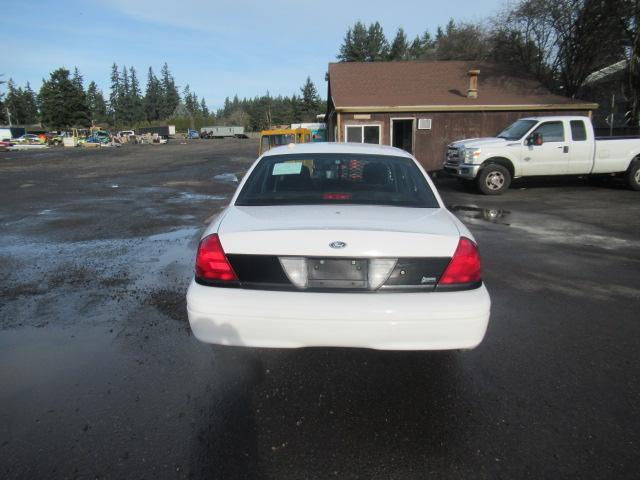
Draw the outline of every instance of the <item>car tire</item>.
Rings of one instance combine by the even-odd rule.
[[[508,169],[499,164],[488,164],[481,169],[476,180],[476,185],[481,192],[486,195],[497,195],[501,194],[509,188],[511,181],[511,175]]]
[[[640,191],[640,159],[636,159],[632,163],[627,171],[626,178],[628,186],[633,190]]]

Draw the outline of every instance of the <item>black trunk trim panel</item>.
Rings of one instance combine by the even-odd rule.
[[[450,286],[436,286],[451,259],[450,257],[406,257],[399,258],[395,267],[387,280],[376,292],[420,292],[466,290],[478,288],[482,282],[471,284]],[[229,254],[227,257],[239,279],[239,282],[212,282],[200,279],[195,280],[204,285],[266,290],[283,290],[296,291],[300,290],[290,282],[283,269],[277,256],[268,255]],[[330,288],[336,285],[321,286],[319,282],[311,282],[309,286],[305,291],[328,292],[332,291],[353,292],[372,292],[365,287],[355,288]],[[319,258],[309,257],[309,267]],[[359,262],[367,262],[367,259],[353,259]],[[343,257],[332,257],[336,260],[343,260]]]

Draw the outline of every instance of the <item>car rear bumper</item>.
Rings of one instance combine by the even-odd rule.
[[[490,298],[484,285],[474,290],[451,292],[401,293],[326,293],[271,291],[203,286],[192,281],[187,294],[188,317],[194,335],[203,342],[227,345],[259,347],[290,348],[314,346],[357,347],[391,350],[438,350],[475,348],[482,340],[487,328],[490,311]]]

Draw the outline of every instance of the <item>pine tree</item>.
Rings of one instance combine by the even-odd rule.
[[[83,99],[79,94],[78,84],[73,82],[70,78],[70,71],[64,68],[59,68],[50,74],[49,80],[44,81],[39,93],[39,100],[41,107],[42,122],[48,127],[54,129],[65,129],[74,126],[88,126],[89,119],[88,106],[82,104]]]
[[[32,89],[29,82],[27,82],[26,87],[23,92],[24,99],[25,119],[25,124],[33,124],[37,123],[38,119],[38,110],[36,94]]]
[[[162,91],[160,82],[154,74],[152,68],[149,66],[146,91],[144,99],[144,108],[147,121],[155,121],[161,118]]]
[[[422,36],[416,36],[409,47],[408,52],[408,58],[412,60],[425,59],[435,59],[435,43],[427,29]],[[439,29],[439,35],[444,36],[442,29]]]
[[[22,89],[16,86],[12,78],[9,78],[7,85],[7,95],[5,104],[5,108],[9,111],[11,118],[13,124],[24,124],[24,117],[23,98]]]
[[[232,111],[231,102],[229,98],[230,97],[226,97],[224,103],[224,105],[222,111],[222,116],[226,117],[230,115]]]
[[[118,116],[121,118],[125,125],[130,126],[132,121],[133,114],[132,113],[131,95],[128,68],[127,70],[126,64],[122,69],[121,78],[120,98],[119,99],[120,111]]]
[[[302,99],[295,94],[293,94],[290,100],[291,108],[292,112],[291,121],[285,123],[299,123],[303,121],[303,115],[304,113],[302,107]]]
[[[113,120],[113,125],[116,126],[122,123],[122,119],[120,118],[121,108],[121,80],[117,64],[113,62],[111,76],[111,86],[109,100],[109,113]]]
[[[75,67],[74,70],[73,76],[71,81],[76,88],[80,90],[84,90],[83,83],[83,78],[79,71],[78,67]]]
[[[38,111],[36,97],[28,82],[25,89],[16,86],[12,79],[9,79],[7,86],[8,92],[4,108],[9,110],[11,117],[12,123],[17,124],[28,125],[37,123],[38,119]]]
[[[77,67],[75,67],[73,76],[71,80],[74,92],[71,105],[73,112],[73,125],[82,126],[90,125],[90,113],[87,99],[83,84],[83,78]]]
[[[315,120],[316,115],[319,113],[320,105],[320,99],[316,87],[308,76],[305,83],[301,89],[302,98],[301,101],[301,114],[304,120],[311,122]]]
[[[195,110],[194,107],[192,94],[190,90],[190,86],[188,84],[184,87],[183,92],[182,101],[183,101],[187,110],[193,115]]]
[[[403,60],[407,59],[408,55],[408,48],[409,48],[406,35],[403,29],[399,28],[393,41],[390,48],[389,55],[389,60]]]
[[[369,40],[369,34],[363,22],[357,21],[354,25],[348,29],[344,39],[343,44],[340,48],[340,53],[338,57],[342,62],[359,61],[367,61],[370,49]]]
[[[202,116],[205,117],[209,117],[210,115],[210,113],[205,101],[204,97],[203,97],[200,102],[200,111]]]
[[[169,70],[167,63],[165,62],[162,68],[161,73],[162,99],[161,118],[169,118],[173,113],[180,102],[180,96],[174,80]]]
[[[129,101],[131,112],[131,123],[138,123],[145,120],[145,114],[142,96],[135,68],[132,66],[130,69]]]
[[[99,90],[95,82],[91,81],[87,90],[87,101],[89,108],[91,119],[93,123],[103,123],[107,121],[107,109],[105,100],[102,91]]]
[[[420,37],[416,36],[414,40],[411,43],[408,49],[408,58],[412,60],[420,59],[423,53],[422,42]]]
[[[367,49],[366,60],[370,62],[387,60],[389,53],[389,45],[382,28],[378,21],[370,25],[367,34],[367,43],[366,41]]]
[[[195,92],[192,92],[190,102],[191,106],[192,104],[192,109],[191,111],[193,115],[199,116],[201,115],[200,104],[198,98],[198,97]]]

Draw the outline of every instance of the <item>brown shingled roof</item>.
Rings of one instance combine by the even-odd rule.
[[[515,73],[508,66],[487,62],[465,61],[399,61],[397,62],[350,62],[329,64],[329,79],[331,96],[337,110],[352,107],[404,107],[412,106],[433,107],[448,106],[462,109],[483,106],[561,105],[566,107],[590,109],[597,108],[597,105],[553,94],[543,87],[534,79]],[[478,98],[472,99],[466,96],[469,83],[467,72],[473,69],[480,69],[478,94]]]

